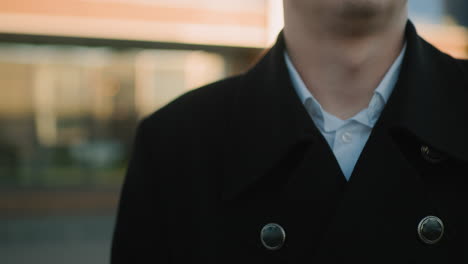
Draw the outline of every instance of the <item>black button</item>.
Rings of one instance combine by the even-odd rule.
[[[432,149],[425,145],[421,146],[421,154],[426,161],[433,163],[438,163],[446,159],[442,154]]]
[[[441,219],[435,216],[428,216],[421,220],[418,226],[418,234],[420,238],[424,243],[429,244],[435,244],[440,241],[440,240],[443,236],[444,232],[444,225]]]
[[[286,234],[283,228],[279,225],[274,223],[271,223],[266,225],[262,228],[260,236],[261,240],[262,243],[264,247],[270,250],[277,250],[281,248],[284,244],[286,236]]]

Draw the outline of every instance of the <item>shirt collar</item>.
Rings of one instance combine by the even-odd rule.
[[[284,51],[284,55],[287,68],[291,78],[292,84],[299,98],[311,116],[318,127],[326,132],[334,131],[349,121],[352,120],[368,126],[372,128],[380,115],[393,90],[398,78],[401,66],[406,50],[406,42],[399,55],[389,69],[382,80],[376,88],[367,108],[363,110],[348,120],[342,120],[325,111],[320,104],[310,92],[303,81],[293,64],[286,50]]]

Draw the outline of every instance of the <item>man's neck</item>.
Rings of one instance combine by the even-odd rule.
[[[344,34],[340,35],[332,34],[322,31],[313,31],[300,21],[288,21],[284,31],[288,53],[294,65],[307,87],[325,110],[343,120],[348,119],[367,107],[375,89],[400,53],[404,44],[404,35],[406,19],[402,19],[378,30],[374,30],[368,34]]]

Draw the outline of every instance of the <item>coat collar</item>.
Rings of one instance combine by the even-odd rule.
[[[226,159],[222,197],[228,200],[245,191],[273,169],[295,148],[309,144],[324,144],[324,140],[310,118],[292,86],[283,55],[285,47],[284,35],[280,33],[276,43],[256,65],[242,76],[242,81],[234,96],[233,111],[227,134],[231,135],[226,150]],[[468,112],[465,101],[468,97],[467,80],[462,78],[462,71],[457,61],[442,53],[420,38],[411,22],[408,22],[406,31],[407,49],[398,81],[383,112],[386,127],[398,127],[406,129],[413,134],[422,142],[449,156],[468,161],[468,127],[466,123]],[[346,179],[332,179],[340,184],[344,184]]]
[[[226,151],[226,159],[223,188],[223,198],[229,200],[244,191],[251,185],[255,183],[270,171],[275,169],[276,165],[296,147],[314,142],[319,139],[317,130],[294,90],[284,60],[283,54],[285,47],[285,41],[281,32],[276,43],[257,64],[244,75],[234,98],[232,118],[227,134],[232,135],[228,143]]]
[[[468,161],[468,127],[467,123],[468,109],[466,102],[468,95],[468,80],[458,61],[438,50],[418,36],[415,28],[412,23],[408,22],[406,32],[407,50],[398,81],[386,107],[387,113],[383,112],[395,121],[394,125],[406,129],[421,141],[445,155],[452,158]]]

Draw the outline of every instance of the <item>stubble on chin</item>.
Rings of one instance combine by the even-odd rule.
[[[338,10],[338,15],[344,19],[348,19],[352,21],[355,20],[361,20],[370,19],[378,15],[381,8],[381,6],[374,1],[370,0],[342,0],[340,6]]]
[[[356,36],[363,35],[367,35],[383,29],[386,23],[392,19],[391,17],[398,12],[400,8],[395,1],[401,1],[399,0],[330,0],[333,1],[340,1],[340,6],[336,9],[335,18],[336,23],[334,26],[335,30],[345,35],[351,35]]]

